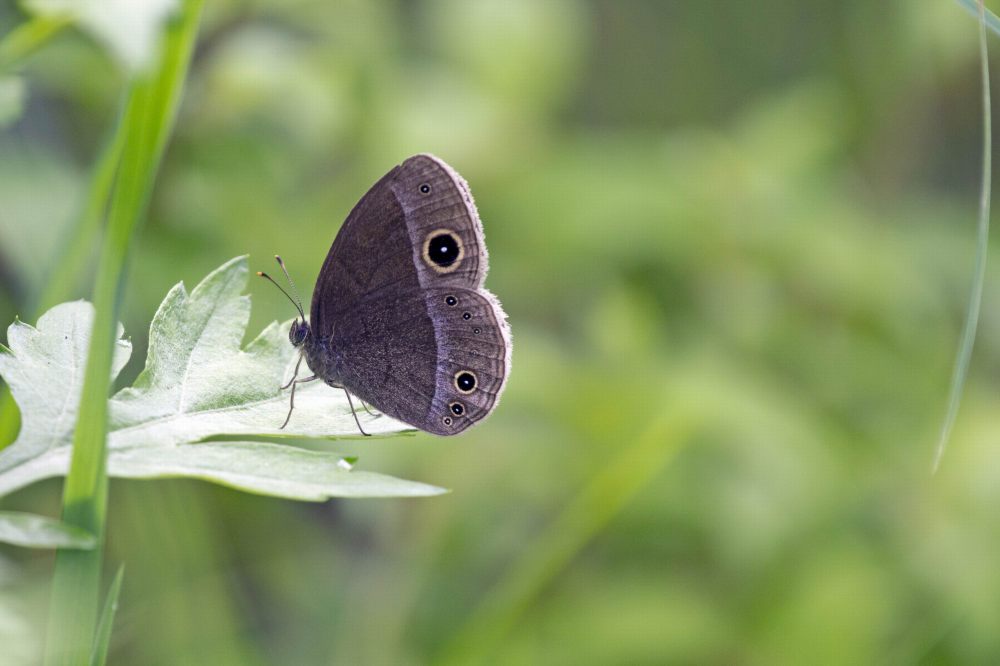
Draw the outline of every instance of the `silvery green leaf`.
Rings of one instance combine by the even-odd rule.
[[[0,511],[0,542],[26,547],[41,548],[67,548],[92,549],[97,541],[92,535],[78,528],[47,517],[22,512]]]
[[[46,459],[48,455],[70,444],[76,420],[94,314],[92,305],[84,301],[59,304],[40,317],[37,328],[17,320],[8,329],[8,346],[0,354],[0,374],[8,384],[22,411],[22,426],[16,441],[0,452],[0,489],[4,486],[5,473],[24,464]],[[112,362],[112,375],[116,377],[131,355],[131,343],[118,339]]]
[[[438,494],[444,490],[429,485],[351,469],[338,454],[241,439],[305,437],[330,439],[360,436],[344,393],[317,382],[303,385],[296,395],[296,409],[287,428],[280,429],[288,410],[288,392],[279,389],[296,362],[298,352],[287,342],[286,327],[274,323],[244,348],[240,346],[250,315],[250,298],[242,294],[249,275],[246,257],[238,257],[214,271],[189,293],[181,283],[170,290],[153,319],[146,367],[131,387],[121,390],[109,400],[108,472],[112,476],[138,478],[185,476],[207,480],[251,492],[305,500],[319,500],[331,497],[417,496]],[[0,370],[22,410],[24,427],[14,443],[0,452],[0,496],[43,478],[67,473],[93,313],[89,303],[77,302],[58,305],[40,318],[37,329],[17,321],[9,329],[10,349],[0,355]],[[362,411],[357,415],[367,432],[384,435],[411,430],[407,425]],[[120,340],[113,369],[116,376],[129,357],[130,344]]]
[[[157,51],[160,36],[164,23],[177,9],[179,0],[25,0],[24,5],[33,14],[47,16],[69,17],[107,46],[117,59],[131,72],[150,66]]]
[[[225,441],[182,446],[125,449],[111,459],[108,472],[115,476],[138,478],[177,476],[204,479],[249,492],[292,499],[317,501],[332,497],[394,497],[439,494],[441,490],[427,485],[363,471],[352,471],[340,456],[283,445],[263,442],[235,442]]]

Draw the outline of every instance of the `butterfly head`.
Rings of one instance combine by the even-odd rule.
[[[309,324],[303,320],[295,319],[291,325],[288,335],[291,344],[295,347],[299,347],[305,342],[309,335],[310,329]]]

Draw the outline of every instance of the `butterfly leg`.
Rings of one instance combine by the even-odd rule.
[[[317,375],[312,376],[307,378],[295,380],[294,378],[290,384],[291,388],[290,403],[289,411],[283,424],[279,429],[283,429],[288,425],[292,413],[294,409],[294,398],[296,386],[301,383],[306,383],[318,379]]]
[[[371,410],[367,404],[362,400],[360,400],[361,405],[370,416],[374,417],[376,416]]]
[[[361,425],[353,406],[350,393],[344,387],[345,395],[346,395],[350,405],[354,419],[359,430],[364,436],[370,436],[370,434],[364,431]],[[363,400],[361,404],[364,404]]]
[[[293,376],[290,381],[281,387],[281,391],[287,389],[295,384],[301,363],[305,355],[301,353],[294,369]]]

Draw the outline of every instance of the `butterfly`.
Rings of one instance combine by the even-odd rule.
[[[301,351],[292,380],[282,388],[291,388],[290,408],[283,429],[293,415],[295,386],[318,379],[345,391],[359,430],[365,434],[353,406],[352,394],[389,416],[432,434],[455,435],[486,418],[496,407],[511,369],[511,334],[500,300],[483,287],[489,265],[482,224],[466,181],[444,161],[430,154],[418,154],[397,165],[372,186],[353,208],[335,238],[316,281],[308,322],[301,304],[265,273],[258,274],[274,283],[296,306],[299,314],[289,329],[289,341]],[[298,372],[303,359],[314,375],[299,379]],[[294,293],[294,286],[282,259],[276,258]]]

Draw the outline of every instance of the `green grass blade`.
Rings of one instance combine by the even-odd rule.
[[[968,309],[953,370],[947,409],[934,457],[932,469],[935,473],[939,467],[950,437],[960,405],[962,392],[965,384],[975,340],[985,279],[988,243],[991,196],[991,155],[992,151],[991,98],[986,30],[987,25],[985,8],[981,0],[978,5],[982,98],[983,128],[982,176],[978,221],[977,243],[973,279],[970,292]]]
[[[480,662],[492,652],[542,590],[600,530],[604,528],[669,462],[688,438],[694,426],[690,412],[677,411],[654,420],[630,448],[607,464],[583,490],[574,498],[535,544],[527,548],[481,606],[474,611],[465,624],[453,637],[435,663],[442,664],[471,664]]]
[[[103,666],[106,662],[114,619],[117,609],[119,596],[124,574],[124,564],[121,564],[118,569],[107,594],[99,622],[90,661],[91,666]]]
[[[165,36],[163,60],[155,71],[137,76],[130,88],[123,116],[125,139],[110,208],[93,298],[96,312],[74,440],[71,467],[64,486],[63,520],[97,536],[97,548],[88,552],[61,550],[57,554],[46,654],[47,664],[80,664],[88,660],[95,631],[107,493],[106,458],[107,410],[112,356],[124,266],[132,238],[144,213],[166,141],[173,123],[191,54],[203,0],[186,0],[180,19],[171,23]]]
[[[92,170],[92,175],[83,209],[71,233],[65,242],[33,310],[39,314],[72,297],[74,289],[80,278],[94,249],[101,232],[102,223],[112,191],[126,136],[125,123],[117,123],[115,129],[105,143]]]

